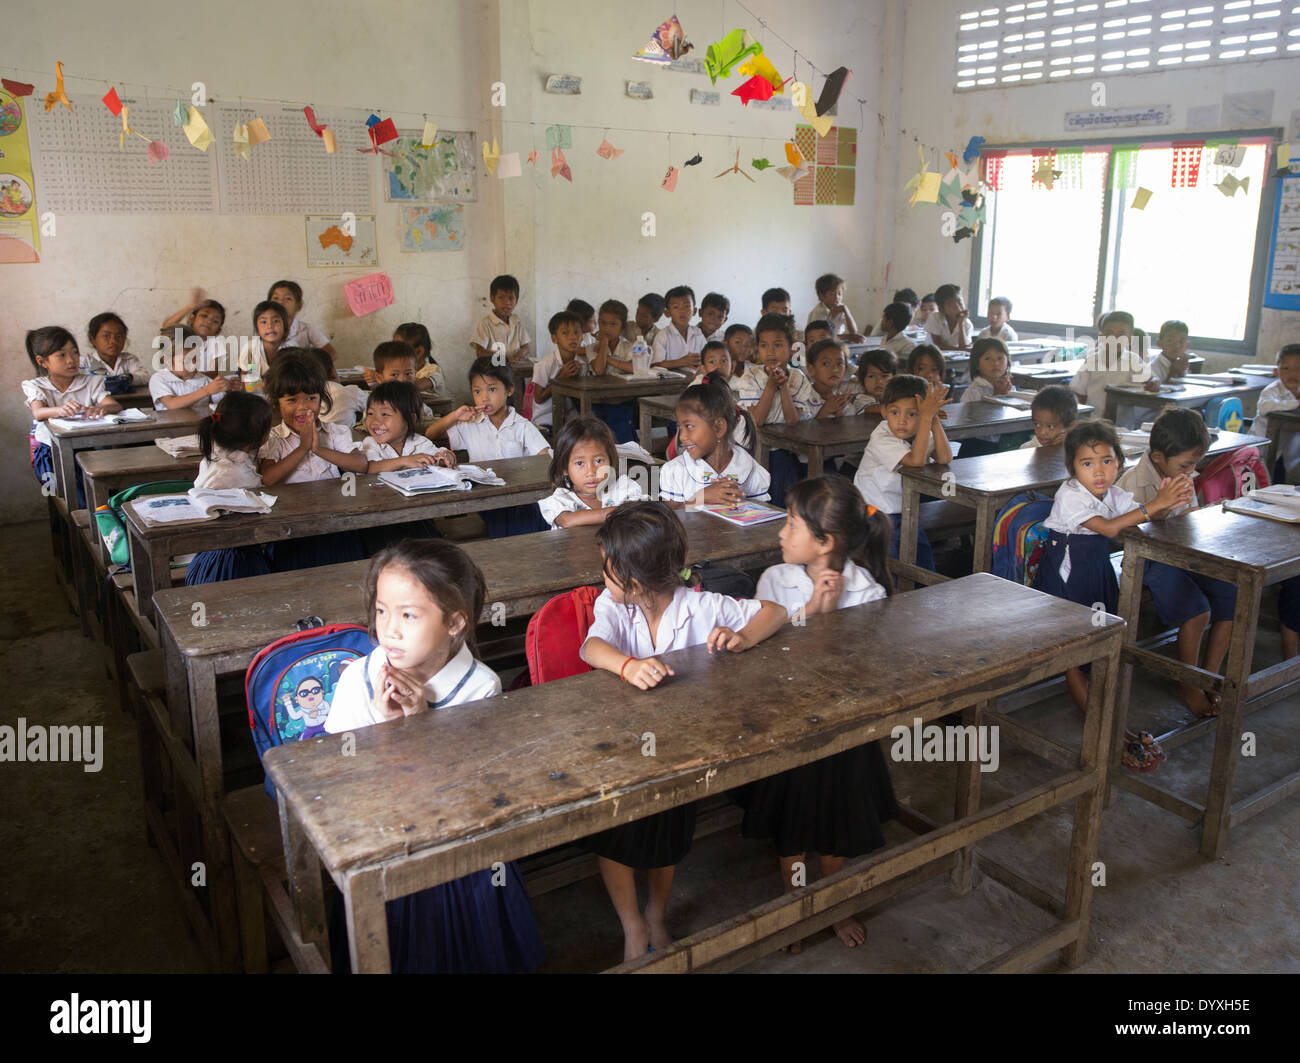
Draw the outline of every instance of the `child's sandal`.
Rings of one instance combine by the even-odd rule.
[[[1162,748],[1150,732],[1142,731],[1138,733],[1138,740],[1146,752],[1154,759],[1157,764],[1162,763],[1168,758]]]
[[[1122,759],[1122,765],[1137,774],[1145,774],[1155,771],[1158,766],[1158,762],[1143,746],[1140,741],[1127,742]]]

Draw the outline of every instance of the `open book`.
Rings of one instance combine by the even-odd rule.
[[[214,520],[223,512],[269,513],[276,500],[274,496],[245,489],[235,488],[218,490],[193,488],[188,493],[141,496],[128,503],[147,526],[155,526],[185,522]]]
[[[1013,391],[1006,394],[990,396],[987,400],[1018,409],[1030,409],[1035,396],[1035,392]]]
[[[444,491],[469,490],[475,483],[493,486],[504,486],[506,481],[498,476],[490,469],[483,469],[473,465],[462,465],[455,469],[448,469],[436,466],[400,469],[379,473],[379,481],[408,496]]]
[[[1290,523],[1300,523],[1300,486],[1287,484],[1279,484],[1268,487],[1253,489],[1247,492],[1246,497],[1224,501],[1224,508],[1234,512]]]
[[[173,458],[177,458],[198,456],[201,452],[199,438],[197,434],[171,437],[159,437],[154,440],[155,444]]]
[[[787,515],[785,511],[761,502],[742,501],[733,505],[707,504],[700,507],[705,512],[739,526],[748,526],[781,519]]]
[[[152,419],[148,413],[138,408],[130,408],[117,413],[100,417],[77,416],[66,418],[51,418],[46,423],[65,430],[87,428],[94,428],[148,421]]]

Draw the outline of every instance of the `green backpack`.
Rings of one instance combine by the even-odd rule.
[[[128,487],[110,497],[106,505],[98,508],[94,514],[97,527],[107,549],[111,563],[115,565],[127,565],[130,559],[128,538],[122,510],[126,503],[138,497],[152,495],[186,493],[193,487],[193,481],[173,481],[151,482]]]

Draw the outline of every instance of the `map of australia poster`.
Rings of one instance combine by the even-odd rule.
[[[378,265],[375,215],[305,215],[307,263],[308,267],[325,268],[369,268]]]

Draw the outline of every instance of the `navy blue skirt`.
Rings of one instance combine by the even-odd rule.
[[[924,529],[918,526],[917,537],[916,562],[918,567],[932,571],[936,571],[932,548]],[[889,556],[894,559],[900,559],[901,533],[901,513],[890,515],[891,525],[891,540]]]
[[[633,868],[648,869],[675,866],[686,856],[692,844],[696,818],[696,808],[694,802],[601,832],[580,841],[581,846],[596,855]]]
[[[52,494],[56,480],[51,446],[37,442],[33,454],[33,470],[38,482],[44,487],[47,482]],[[82,468],[77,464],[75,469],[77,504],[74,509],[86,509]]]
[[[427,519],[384,526],[361,529],[360,534],[366,557],[372,557],[383,549],[407,539],[434,539],[442,538],[435,521],[431,519]]]
[[[1162,623],[1168,627],[1180,627],[1187,621],[1206,612],[1210,613],[1211,622],[1232,621],[1235,609],[1236,589],[1233,584],[1157,562],[1147,562],[1144,572],[1143,583],[1150,589]]]
[[[769,491],[772,505],[785,509],[785,495],[787,490],[804,478],[804,465],[795,453],[781,449],[771,449],[769,453],[769,465],[770,481]]]
[[[482,511],[481,515],[491,539],[548,530],[548,526],[541,516],[540,511],[535,503],[533,504]]]
[[[1280,622],[1291,631],[1300,631],[1300,577],[1293,577],[1282,582],[1279,588],[1279,601],[1278,605]]]
[[[1039,566],[1035,585],[1037,589],[1053,595],[1091,608],[1098,602],[1103,603],[1107,612],[1114,614],[1118,608],[1118,583],[1110,558],[1110,542],[1107,537],[1095,534],[1066,534],[1050,531]],[[1062,580],[1058,572],[1068,549],[1071,566],[1068,580]]]
[[[279,572],[303,569],[360,560],[366,557],[361,537],[356,530],[292,539],[277,543],[268,548],[272,571]]]
[[[270,574],[271,570],[265,547],[260,546],[246,546],[205,551],[196,554],[187,567],[185,579],[186,587]]]
[[[394,974],[504,974],[533,971],[542,963],[544,951],[527,892],[514,861],[504,865],[504,884],[492,885],[493,871],[486,870],[386,903],[391,969]],[[335,905],[330,934],[332,969],[335,973],[351,973],[344,904]]]

